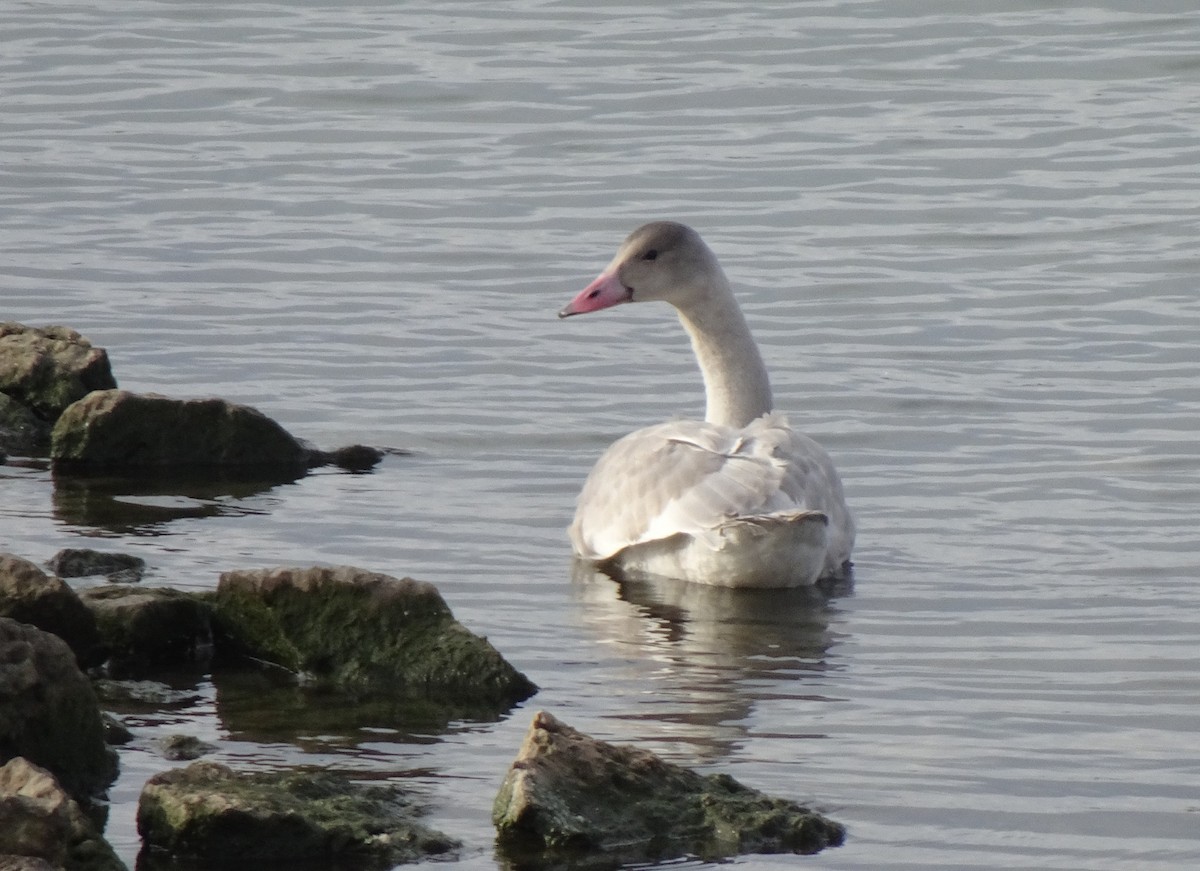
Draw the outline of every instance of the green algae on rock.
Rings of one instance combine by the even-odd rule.
[[[648,751],[600,742],[562,723],[545,712],[538,712],[496,799],[493,812],[499,847],[518,864],[538,864],[601,854],[620,861],[664,859],[692,854],[712,859],[746,853],[811,853],[843,843],[845,827],[792,801],[769,797],[724,775],[704,775],[666,762]]]
[[[3,859],[18,857],[42,860],[47,868],[58,868],[67,871],[127,871],[110,845],[99,835],[93,822],[74,799],[65,792],[51,772],[33,764],[23,757],[15,757],[0,767],[0,867],[10,867]]]
[[[425,698],[478,710],[503,711],[534,694],[536,686],[510,665],[486,639],[473,634],[456,620],[434,585],[408,578],[402,579],[345,566],[341,567],[283,568],[222,573],[215,597],[219,648],[233,647],[250,656],[273,662],[309,679],[354,692],[379,692]]]
[[[51,457],[58,467],[90,469],[218,466],[288,470],[302,475],[314,462],[314,451],[258,410],[216,398],[180,400],[156,394],[113,389],[94,391],[66,408],[52,430]]]
[[[0,323],[0,390],[7,398],[0,406],[0,445],[22,453],[44,450],[49,441],[50,428],[65,408],[91,391],[116,388],[106,351],[92,346],[90,342],[76,331],[62,326],[35,328],[13,322]]]
[[[156,775],[147,782],[139,800],[137,822],[144,845],[138,868],[158,867],[154,859],[181,860],[202,861],[207,867],[243,869],[255,863],[343,863],[353,860],[355,867],[387,868],[396,864],[449,854],[460,846],[457,841],[416,821],[420,803],[406,796],[396,787],[362,786],[331,772],[291,771],[244,774],[213,762],[200,762]]]

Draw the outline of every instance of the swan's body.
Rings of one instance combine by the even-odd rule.
[[[689,336],[704,378],[707,400],[706,421],[679,420],[643,428],[615,442],[599,459],[583,487],[569,533],[576,556],[600,564],[611,564],[626,572],[654,574],[731,587],[793,587],[845,574],[855,530],[831,459],[815,441],[791,429],[782,415],[774,413],[769,380],[758,349],[715,256],[694,230],[673,222],[658,222],[643,226],[628,238],[604,272],[559,313],[561,317],[590,312],[627,302],[659,299],[674,305]]]

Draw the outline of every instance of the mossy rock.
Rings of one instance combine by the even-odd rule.
[[[127,871],[110,845],[101,837],[94,823],[75,800],[66,793],[51,772],[33,764],[23,757],[15,757],[0,767],[0,869],[42,867],[67,871]],[[6,861],[17,857],[30,860],[30,865]],[[36,861],[45,862],[43,867],[31,863]]]
[[[180,400],[154,394],[139,394],[115,389],[94,392],[65,408],[53,429],[50,455],[57,468],[77,470],[160,468],[165,467],[215,467],[255,469],[273,468],[303,472],[316,461],[315,452],[257,409],[215,398]]]
[[[242,774],[216,763],[199,762],[157,775],[148,781],[139,800],[137,822],[145,846],[138,868],[149,867],[156,856],[203,863],[206,867],[240,869],[253,864],[299,863],[382,869],[432,856],[445,856],[460,847],[457,841],[416,821],[421,805],[394,787],[364,787],[332,772],[289,771]]]
[[[53,423],[67,406],[95,390],[116,388],[106,351],[92,346],[88,340],[76,331],[62,326],[35,328],[13,322],[0,323],[0,390],[29,409],[39,419]]]
[[[434,586],[408,578],[400,579],[351,567],[315,567],[226,572],[221,577],[215,597],[219,645],[280,665],[312,681],[351,691],[403,695],[502,711],[531,696],[538,688],[510,665],[487,640],[475,635],[458,622]]]
[[[538,712],[494,803],[493,816],[501,849],[517,865],[573,860],[600,854],[616,861],[645,861],[695,855],[712,860],[743,853],[811,853],[843,843],[845,827],[790,800],[770,797],[725,775],[704,775],[669,763],[645,750],[598,741],[571,728],[544,712]]]

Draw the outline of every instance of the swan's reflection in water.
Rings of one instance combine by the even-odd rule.
[[[782,705],[795,712],[786,738],[819,738],[822,733],[810,724],[824,701],[829,671],[836,668],[829,655],[838,638],[830,630],[831,597],[851,593],[852,582],[844,582],[834,589],[735,590],[662,578],[615,578],[577,560],[572,567],[573,587],[581,604],[583,623],[615,661],[603,692],[611,696],[607,705],[611,718],[642,723],[636,730],[623,729],[629,738],[660,745],[652,749],[674,757],[720,758],[733,755],[755,730],[755,710],[763,704]]]

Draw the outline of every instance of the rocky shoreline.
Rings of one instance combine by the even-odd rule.
[[[211,590],[200,593],[143,585],[144,562],[124,554],[73,547],[40,566],[16,554],[0,553],[0,868],[118,871],[125,867],[102,837],[104,796],[119,770],[119,746],[137,729],[104,709],[123,694],[165,707],[171,700],[154,696],[155,679],[179,670],[292,685],[302,700],[333,694],[370,724],[387,728],[401,708],[443,724],[463,718],[498,719],[536,694],[537,686],[488,642],[459,623],[433,585],[345,565],[224,571]],[[369,472],[384,454],[364,445],[322,452],[254,409],[217,399],[181,400],[118,389],[105,352],[68,327],[33,328],[0,323],[0,460],[51,463],[57,497],[86,517],[106,509],[106,482],[135,480],[153,492],[176,493],[217,480],[255,488],[298,479],[317,466],[333,463],[353,473]],[[496,854],[516,868],[613,867],[622,862],[759,852],[810,853],[843,842],[844,827],[794,802],[764,796],[723,775],[705,776],[669,764],[645,751],[598,742],[539,711],[495,800]],[[163,760],[201,760],[151,776],[138,802],[139,868],[243,867],[250,862],[377,868],[456,855],[461,842],[422,823],[422,802],[394,786],[366,786],[331,771],[240,772],[201,758],[213,748],[191,735],[163,740]]]

